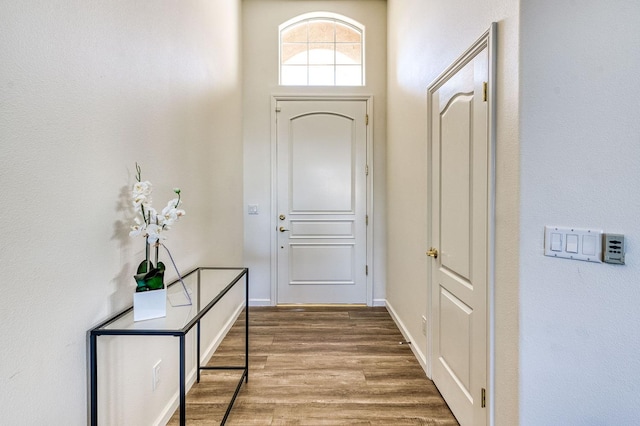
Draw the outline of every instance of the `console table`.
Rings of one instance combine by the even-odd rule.
[[[249,338],[248,334],[249,320],[248,298],[249,290],[249,273],[248,268],[217,267],[198,267],[183,275],[183,280],[196,273],[195,303],[191,306],[173,306],[167,302],[167,317],[161,320],[133,321],[133,306],[111,317],[89,331],[90,370],[91,416],[90,422],[92,426],[98,426],[98,378],[97,369],[98,363],[97,350],[98,336],[105,335],[173,336],[179,338],[179,390],[180,424],[185,426],[186,422],[185,343],[186,335],[192,328],[196,326],[196,364],[197,382],[200,382],[200,370],[242,370],[242,374],[221,423],[223,426],[227,419],[243,382],[247,382],[248,378]],[[201,366],[200,353],[200,321],[237,283],[242,282],[244,277],[245,287],[245,353],[244,366]],[[201,282],[201,271],[212,271],[206,274],[214,274],[216,282],[225,286],[216,295],[202,300],[202,286],[208,285]],[[180,281],[177,280],[167,285],[168,289]],[[178,313],[187,311],[187,317]],[[183,287],[178,285],[174,290]]]

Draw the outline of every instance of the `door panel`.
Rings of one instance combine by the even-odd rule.
[[[354,259],[354,244],[348,244],[341,245],[333,244],[314,244],[310,243],[302,244],[291,243],[290,248],[290,284],[344,284],[351,285],[355,284],[355,280],[353,267]]]
[[[278,111],[276,124],[277,150],[277,208],[278,212],[277,279],[278,303],[366,303],[366,172],[366,101],[346,100],[290,100],[277,102]]]
[[[353,137],[354,120],[350,117],[324,112],[315,112],[291,118],[289,122],[290,130],[289,144],[291,177],[290,186],[291,213],[354,212],[354,157],[356,141]]]
[[[488,80],[488,40],[486,39],[455,64],[435,83],[429,88],[429,116],[431,164],[431,212],[430,225],[432,245],[439,250],[431,265],[432,351],[431,355],[433,380],[461,425],[483,425],[487,423],[487,411],[482,400],[483,391],[487,386],[487,314],[489,189],[490,175],[489,162],[488,109],[485,97],[485,84]]]
[[[454,272],[469,281],[470,267],[470,225],[469,221],[471,184],[470,179],[470,159],[472,136],[471,124],[473,95],[456,95],[440,114],[441,124],[441,140],[447,142],[440,145],[441,153],[440,183],[441,187],[441,210],[447,213],[442,215],[440,224],[441,236],[442,267]]]
[[[326,235],[331,235],[335,238],[355,238],[355,224],[353,220],[344,220],[340,221],[334,220],[317,221],[301,220],[290,220],[290,238],[325,238]]]
[[[448,371],[447,371],[465,392],[468,399],[472,399],[470,396],[470,350],[471,318],[473,310],[467,305],[443,287],[440,287],[440,360]]]

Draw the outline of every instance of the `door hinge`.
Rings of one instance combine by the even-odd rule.
[[[365,119],[365,124],[368,125],[369,123],[369,116],[370,115],[366,114]]]
[[[368,176],[369,172],[369,166],[367,165],[365,165],[365,175]]]
[[[365,217],[365,223],[367,227],[369,223],[369,218],[367,214]]]
[[[365,275],[369,276],[368,275],[368,265],[365,265]]]
[[[481,393],[481,408],[485,408],[486,406],[486,389],[484,388],[482,388]]]
[[[488,96],[488,82],[484,82],[483,85],[483,101],[486,102],[487,102]]]

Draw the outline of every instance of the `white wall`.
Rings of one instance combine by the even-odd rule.
[[[271,171],[271,96],[278,94],[355,94],[374,95],[373,139],[373,163],[371,168],[374,174],[374,218],[373,293],[374,303],[384,303],[386,268],[385,195],[386,95],[386,0],[311,1],[301,0],[243,0],[243,60],[244,66],[243,81],[244,141],[245,261],[252,271],[252,288],[251,299],[253,303],[269,305],[275,303],[271,293]],[[361,88],[295,88],[278,86],[278,25],[298,15],[314,11],[326,11],[341,14],[364,24],[366,28],[366,86]],[[247,215],[247,204],[259,204],[259,215]]]
[[[426,240],[428,208],[426,198],[427,169],[426,144],[426,89],[435,78],[489,28],[491,21],[498,21],[497,152],[496,179],[497,192],[496,209],[496,252],[495,303],[497,328],[495,346],[496,377],[489,390],[494,392],[496,425],[513,425],[518,423],[518,164],[518,39],[519,13],[517,0],[492,0],[483,2],[416,0],[388,0],[388,92],[387,175],[388,271],[387,300],[407,331],[415,349],[423,355],[422,363],[426,362],[427,341],[421,332],[421,316],[426,315],[428,306]]]
[[[126,0],[104,2],[31,0],[2,2],[0,9],[0,59],[0,179],[4,213],[0,214],[2,296],[0,300],[0,404],[5,424],[87,424],[86,330],[131,303],[134,286],[132,275],[143,254],[143,241],[127,237],[131,216],[128,192],[134,180],[134,162],[141,162],[143,177],[154,182],[156,206],[172,197],[171,188],[181,186],[187,215],[170,233],[167,243],[182,270],[198,265],[242,264],[242,173],[239,0],[161,2]],[[138,345],[140,358],[154,356],[150,346]],[[148,424],[158,406],[136,419]],[[167,362],[164,374],[178,374]],[[135,405],[122,408],[135,413]]]
[[[640,3],[634,0],[592,1],[546,1],[521,2],[521,232],[520,245],[521,267],[520,292],[521,320],[521,425],[640,424],[640,376],[640,264],[638,257],[640,198],[640,118],[640,30]],[[554,225],[597,228],[627,235],[626,266],[619,266],[555,259],[543,256],[543,225]]]

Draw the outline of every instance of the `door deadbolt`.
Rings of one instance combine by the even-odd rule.
[[[435,259],[437,259],[438,255],[438,250],[432,247],[426,252],[427,256],[432,257]]]
[[[285,220],[286,218],[287,217],[283,214],[281,214],[280,216],[279,214],[279,219],[281,220]]]

